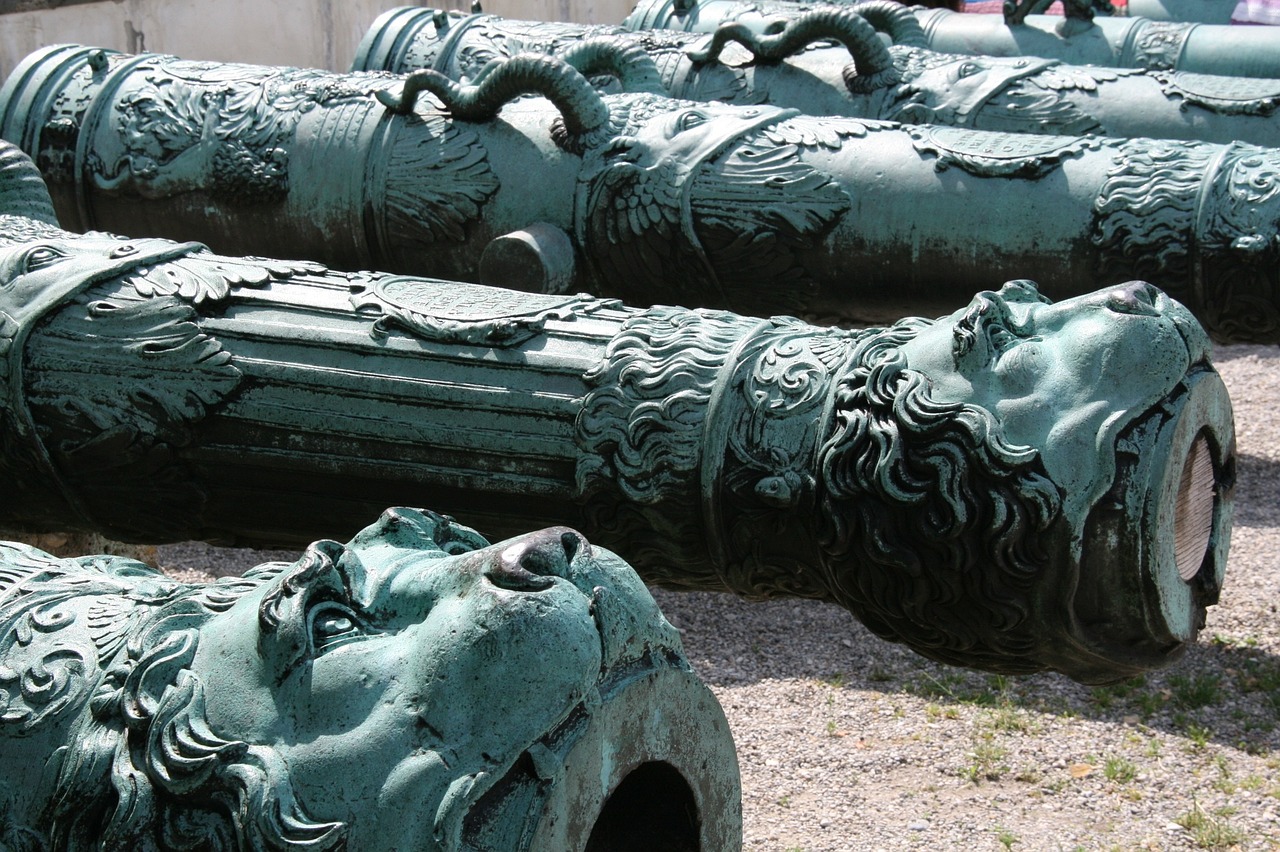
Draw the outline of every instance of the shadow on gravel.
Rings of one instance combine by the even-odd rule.
[[[1234,524],[1252,526],[1280,526],[1280,461],[1242,453],[1237,455],[1237,483],[1234,496],[1235,506]]]
[[[901,646],[878,639],[846,612],[832,605],[803,601],[746,602],[728,595],[655,591],[655,596],[668,618],[682,630],[686,649],[700,677],[715,688],[733,689],[766,680],[805,679],[821,681],[831,688],[917,697],[930,713],[957,705],[1142,725],[1188,739],[1193,746],[1212,742],[1257,753],[1280,752],[1280,655],[1247,642],[1236,645],[1206,637],[1171,667],[1109,686],[1089,687],[1056,674],[1001,676],[934,663]]]

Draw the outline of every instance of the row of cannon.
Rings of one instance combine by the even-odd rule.
[[[622,28],[511,21],[477,13],[395,9],[373,25],[350,73],[198,61],[61,44],[33,53],[0,88],[0,237],[0,518],[10,530],[87,529],[129,541],[309,546],[303,558],[213,585],[184,585],[122,558],[58,559],[18,544],[0,547],[2,844],[23,848],[192,848],[463,849],[734,849],[741,841],[738,774],[725,719],[636,576],[660,586],[835,601],[876,632],[936,660],[1015,674],[1049,669],[1094,684],[1172,663],[1195,639],[1224,581],[1235,479],[1234,424],[1209,341],[1280,342],[1280,79],[1207,75],[1209,26],[1164,27],[1165,60],[1132,18],[1119,42],[1149,44],[1135,68],[1066,64],[1074,58],[959,56],[937,14],[879,0],[823,9],[711,2],[640,7]],[[446,507],[464,523],[508,539],[496,545],[451,518],[411,509],[382,510],[396,504]],[[1245,63],[1252,74],[1278,42],[1261,27]],[[1059,38],[1111,28],[1075,9]],[[18,785],[19,765],[48,760],[41,785]]]
[[[886,0],[855,7],[804,13],[767,38],[794,45],[839,38],[864,54],[850,63],[845,46],[803,50],[795,62],[743,36],[755,51],[721,62],[740,34],[700,46],[681,35],[624,33],[413,10],[389,13],[362,47],[360,62],[382,68],[429,65],[402,77],[207,63],[66,46],[39,51],[14,71],[1,94],[0,134],[29,151],[48,180],[61,222],[76,230],[104,228],[135,235],[201,240],[226,251],[305,257],[346,269],[375,268],[560,293],[584,290],[638,304],[666,302],[760,314],[793,313],[834,321],[887,322],[909,312],[938,314],[997,277],[1038,279],[1053,298],[1088,292],[1100,281],[1150,280],[1188,306],[1218,341],[1280,342],[1276,121],[1280,82],[1243,79],[1243,89],[1221,88],[1222,77],[1187,79],[1030,59],[970,59],[882,45],[872,20],[912,45],[917,18]],[[603,74],[628,91],[601,93],[587,79]],[[1169,141],[1201,132],[1220,141]],[[1124,137],[1145,128],[1161,141]]]

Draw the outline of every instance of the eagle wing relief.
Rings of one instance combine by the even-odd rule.
[[[804,161],[804,149],[838,150],[847,138],[860,137],[881,126],[880,122],[833,121],[798,115],[762,129],[744,139],[701,170],[695,179],[691,204],[696,231],[719,280],[735,284],[729,304],[738,311],[761,314],[801,312],[819,286],[804,267],[803,253],[816,247],[852,205],[848,194],[833,177]]]
[[[604,164],[590,186],[590,199],[585,222],[587,252],[598,271],[598,280],[608,285],[610,292],[639,305],[665,301],[696,304],[705,302],[709,275],[696,246],[690,245],[681,228],[681,191],[688,176],[677,162],[667,158],[648,168],[632,160],[627,139],[615,140],[603,154]]]

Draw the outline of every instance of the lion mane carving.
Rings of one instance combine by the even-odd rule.
[[[679,640],[626,564],[565,528],[553,528],[491,546],[477,533],[433,512],[394,508],[348,543],[316,541],[296,563],[269,563],[207,585],[179,582],[135,561],[107,555],[63,560],[18,543],[0,547],[0,850],[232,850],[428,849],[459,847],[472,806],[587,700],[599,700],[598,684],[641,656],[678,656]]]

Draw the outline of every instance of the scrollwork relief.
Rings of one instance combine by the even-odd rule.
[[[1135,66],[1154,71],[1175,69],[1188,37],[1196,24],[1148,20],[1141,23],[1132,47],[1132,62]]]
[[[1238,144],[1232,146],[1217,168],[1197,237],[1205,252],[1203,290],[1206,325],[1233,334],[1264,335],[1280,327],[1280,201],[1280,153],[1274,149]]]
[[[0,262],[10,282],[0,306],[22,320],[12,322],[13,338],[22,340],[20,366],[6,358],[6,385],[20,374],[22,390],[9,389],[10,398],[22,402],[7,412],[16,430],[25,431],[28,422],[41,443],[47,478],[66,492],[73,505],[116,530],[134,513],[151,514],[158,520],[199,509],[204,495],[174,460],[175,451],[191,442],[191,429],[238,391],[243,375],[216,338],[201,329],[202,312],[225,302],[237,289],[259,289],[299,275],[321,273],[324,268],[309,262],[215,256],[201,245],[154,240],[129,240],[104,234],[73,235],[48,226],[21,227],[17,221],[0,236]],[[121,488],[137,489],[127,505],[114,498]],[[126,385],[102,378],[106,375],[130,377]],[[86,346],[93,350],[93,359],[85,360]]]
[[[682,552],[681,567],[657,578],[660,583],[695,586],[717,576],[705,543],[700,497],[705,434],[711,416],[708,411],[718,379],[738,341],[760,321],[721,312],[658,307],[633,316],[611,340],[600,363],[584,376],[593,389],[585,398],[575,426],[581,457],[576,471],[577,489],[592,527],[606,533],[621,549],[651,557],[650,564],[668,563],[673,552]]]
[[[1224,147],[1196,143],[1141,140],[1119,144],[1119,155],[1095,205],[1094,243],[1099,249],[1099,272],[1109,277],[1140,277],[1159,282],[1163,288],[1198,311],[1207,328],[1234,339],[1241,335],[1263,335],[1280,326],[1280,315],[1275,306],[1280,287],[1275,267],[1280,255],[1280,166],[1272,149],[1240,144]],[[1199,256],[1193,266],[1192,249]]]

